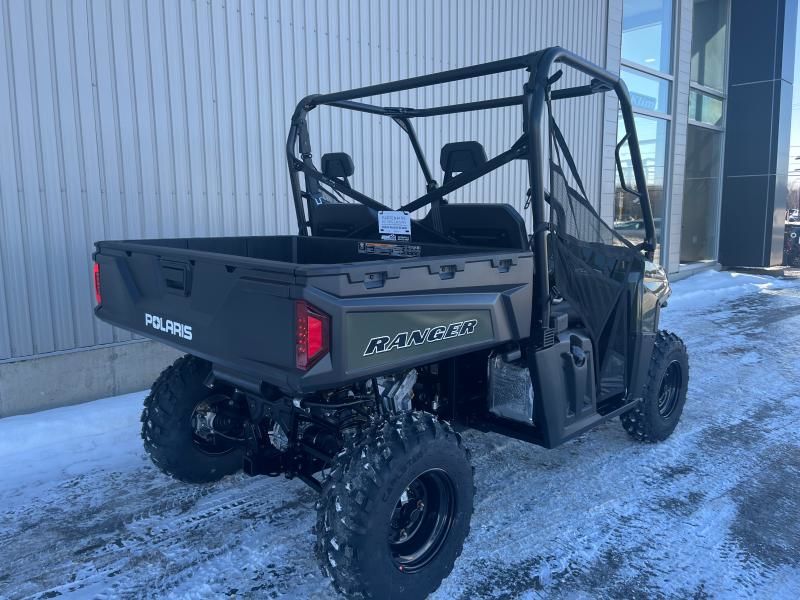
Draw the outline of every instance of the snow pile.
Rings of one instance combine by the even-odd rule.
[[[36,496],[45,488],[58,484],[65,478],[82,476],[90,473],[95,475],[131,467],[131,457],[136,457],[135,463],[141,463],[141,444],[138,438],[139,412],[145,393],[139,392],[80,405],[55,409],[37,413],[0,419],[0,506],[12,506]]]
[[[767,289],[779,289],[796,285],[793,280],[782,280],[772,277],[731,272],[719,272],[710,270],[702,272],[672,284],[673,295],[669,303],[670,313],[674,314],[681,311],[690,310],[695,311],[709,308],[724,302],[728,302]]]

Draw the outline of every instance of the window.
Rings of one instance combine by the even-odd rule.
[[[671,94],[673,78],[672,67],[673,0],[623,0],[622,65],[620,73],[629,90],[635,116],[635,122],[656,231],[657,243],[661,242],[666,211],[665,183],[667,179],[669,136],[672,117]],[[614,225],[616,230],[634,243],[644,241],[644,223],[639,198],[623,190],[617,174],[615,190]],[[636,189],[628,149],[625,145],[620,152],[623,174],[628,187]],[[620,116],[618,123],[618,140],[624,135],[625,129]],[[656,254],[660,257],[660,246]]]
[[[689,119],[697,122],[715,126],[721,126],[723,115],[723,103],[722,99],[706,94],[692,88],[689,93]]]
[[[652,206],[656,231],[657,241],[660,242],[665,204],[664,186],[667,160],[668,120],[637,114],[634,118],[650,201]],[[617,231],[635,244],[644,240],[644,223],[639,199],[622,188],[617,174],[615,191],[614,226]],[[624,145],[620,151],[620,156],[623,174],[628,187],[635,189],[635,181],[628,146]],[[618,122],[617,138],[621,139],[626,132],[620,115]]]
[[[716,242],[718,203],[720,193],[721,175],[722,132],[702,127],[690,126],[687,133],[687,149],[680,256],[683,263],[714,259],[716,254]]]
[[[721,127],[723,122],[725,73],[726,65],[727,39],[728,0],[693,0],[693,19],[690,90],[689,99],[689,119],[695,123]]]
[[[666,80],[635,70],[622,67],[621,76],[628,88],[631,96],[631,100],[634,107],[654,112],[669,113],[670,82]]]
[[[693,7],[693,20],[691,62],[691,80],[699,85],[720,91],[724,90],[726,54],[727,16],[728,0],[694,0]]]
[[[625,0],[623,9],[622,56],[623,60],[638,64],[650,69],[667,73],[671,72],[672,36],[672,0]]]
[[[681,230],[680,261],[686,263],[716,259],[716,253],[721,187],[722,152],[724,132],[725,90],[727,47],[728,0],[694,0],[690,89],[689,94],[689,122],[687,137],[684,191]]]

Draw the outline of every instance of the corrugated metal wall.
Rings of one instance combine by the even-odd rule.
[[[131,337],[94,320],[90,256],[95,239],[283,233],[294,231],[284,156],[289,117],[297,100],[309,93],[337,90],[508,57],[558,43],[603,64],[606,59],[607,3],[583,0],[501,1],[396,1],[116,0],[0,0],[0,353],[0,361],[127,340]],[[424,192],[412,155],[399,129],[388,120],[321,109],[311,117],[317,157],[325,151],[347,150],[355,159],[357,187],[395,206]],[[489,119],[474,113],[420,123],[419,131],[430,162],[438,162],[439,148],[448,141],[478,139],[491,156],[509,147],[520,131],[519,110],[498,108]],[[576,158],[583,167],[587,188],[599,194],[603,113],[602,99],[571,100],[575,108],[561,118],[567,135],[576,141]],[[520,93],[521,74],[400,94],[382,102],[425,106]],[[521,164],[514,164],[499,175],[472,186],[454,199],[508,201],[522,209],[526,185]]]

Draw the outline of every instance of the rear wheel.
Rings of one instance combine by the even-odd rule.
[[[649,378],[644,391],[642,403],[621,416],[621,422],[626,431],[635,439],[646,442],[656,442],[665,440],[675,429],[682,413],[686,398],[689,372],[688,355],[684,344],[680,338],[674,334],[660,330],[656,339],[649,372]]]
[[[145,401],[142,416],[142,435],[145,449],[156,466],[165,473],[182,481],[197,483],[215,481],[242,468],[245,407],[234,397],[232,388],[216,385],[211,388],[204,385],[212,367],[208,362],[193,356],[188,355],[180,358],[159,376]]]
[[[369,429],[360,443],[339,456],[330,476],[325,482],[318,507],[316,555],[325,573],[332,577],[335,587],[349,598],[423,598],[435,590],[450,572],[467,536],[473,508],[474,484],[468,451],[463,447],[460,436],[447,424],[426,413],[412,413],[394,417]]]

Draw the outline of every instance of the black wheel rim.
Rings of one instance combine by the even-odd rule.
[[[449,475],[441,469],[432,469],[421,474],[406,487],[397,502],[390,518],[390,526],[388,540],[393,560],[401,572],[412,573],[423,568],[434,558],[441,548],[450,531],[455,513],[455,486]]]
[[[237,404],[226,394],[218,393],[201,400],[193,409],[190,419],[192,431],[192,439],[195,446],[205,454],[214,455],[225,455],[240,447],[243,440],[243,433],[244,423]]]
[[[680,363],[677,361],[672,361],[668,366],[663,376],[659,392],[658,401],[658,411],[662,418],[667,418],[672,415],[677,406],[682,386],[682,372]]]

